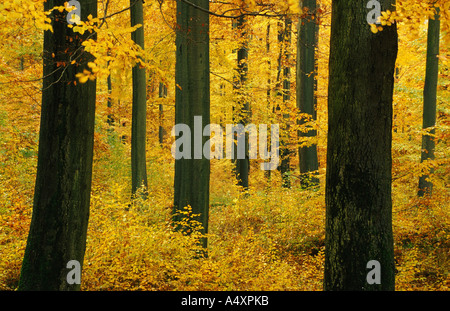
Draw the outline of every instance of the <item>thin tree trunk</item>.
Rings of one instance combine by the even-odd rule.
[[[111,127],[114,125],[114,118],[112,112],[111,114],[112,104],[112,84],[111,71],[108,75],[107,80],[107,89],[108,93],[107,104],[108,111],[107,120],[108,125]],[[108,64],[109,66],[109,62],[108,60]]]
[[[267,65],[268,63],[268,67],[267,88],[267,110],[270,114],[273,113],[272,105],[271,90],[272,86],[271,85],[271,73],[272,67],[270,57],[270,31],[271,27],[270,20],[269,20],[267,25],[266,32],[266,53],[268,56]],[[266,170],[265,173],[265,177],[269,179],[270,179],[271,175],[271,170]],[[268,143],[268,150],[270,153],[271,139],[269,136]]]
[[[281,95],[283,103],[282,115],[284,124],[284,133],[281,137],[280,146],[280,151],[281,161],[279,169],[282,176],[282,186],[286,188],[290,188],[290,156],[291,152],[288,147],[290,135],[289,134],[290,127],[289,122],[289,113],[284,113],[287,109],[286,104],[290,99],[290,54],[288,50],[291,43],[292,22],[290,18],[286,17],[284,19],[284,26],[280,21],[279,28],[278,40],[280,44],[280,54],[278,64],[278,95]]]
[[[236,123],[245,126],[249,123],[250,115],[250,105],[246,97],[245,85],[247,80],[248,66],[248,52],[247,31],[246,32],[247,23],[245,17],[241,16],[235,21],[233,21],[233,25],[240,34],[242,42],[237,52],[237,73],[235,85],[235,89],[238,97],[236,106],[233,117]],[[247,190],[249,185],[249,167],[250,169],[249,152],[248,133],[245,133],[245,159],[237,159],[237,144],[235,147],[234,159],[236,166],[235,171],[239,186],[242,186],[244,190]]]
[[[317,72],[317,64],[315,55],[318,39],[318,26],[314,17],[316,12],[316,0],[304,0],[303,7],[308,9],[309,15],[299,20],[299,27],[297,43],[297,107],[300,113],[308,114],[312,120],[317,120],[317,115],[316,108],[317,104],[317,100],[314,93],[317,89],[317,82],[316,78]],[[317,144],[313,144],[306,147],[299,147],[299,165],[301,177],[301,183],[302,187],[316,186],[319,182],[318,178],[313,176],[317,174],[318,166]],[[318,134],[316,130],[311,130],[307,132],[298,131],[299,137],[314,137]],[[299,124],[303,124],[307,122],[308,118],[301,118]]]
[[[142,187],[144,187],[142,195],[146,198],[148,185],[147,182],[146,157],[146,73],[145,68],[140,68],[139,63],[132,68],[133,99],[132,108],[131,160],[132,184],[132,194],[136,195],[138,190]],[[143,1],[129,0],[132,6],[130,10],[131,16],[131,27],[140,24],[143,25],[132,33],[132,40],[144,50],[144,32]]]
[[[372,33],[366,19],[367,11],[364,4],[357,0],[332,0],[332,14],[329,71],[328,108],[329,117],[328,134],[326,186],[325,194],[326,208],[325,269],[324,280],[324,290],[394,290],[394,264],[392,222],[391,181],[392,108],[395,64],[397,53],[397,32],[395,24],[376,34]],[[380,284],[368,278],[372,259],[379,263]],[[395,0],[381,0],[382,10],[394,10]]]
[[[159,143],[162,147],[162,145],[164,141],[164,137],[165,133],[163,125],[164,113],[162,104],[160,104],[159,107],[159,131],[158,135],[159,139]],[[167,96],[167,88],[165,84],[161,82],[159,84],[159,98],[166,98]]]
[[[439,8],[436,8],[436,14],[433,19],[429,19],[428,24],[427,52],[426,65],[426,72],[423,96],[423,129],[428,131],[430,135],[423,135],[422,140],[421,163],[427,160],[434,160],[435,141],[433,136],[435,133],[434,127],[436,123],[436,104],[438,77],[439,60],[437,56],[439,55],[439,41],[440,31]],[[431,195],[433,184],[429,179],[429,175],[434,173],[434,169],[430,168],[429,172],[419,177],[419,187],[418,196]]]
[[[87,63],[93,61],[93,56],[80,49],[82,43],[90,33],[80,34],[67,27],[66,14],[55,9],[52,13],[53,32],[44,31],[43,68],[43,89],[38,158],[32,219],[19,282],[19,290],[78,290],[81,285],[67,283],[67,263],[72,260],[77,260],[82,268],[85,251],[89,212],[92,171],[96,90],[96,82],[88,80],[85,84],[76,83],[75,74],[88,68]],[[81,20],[87,20],[88,15],[97,16],[97,1],[84,3],[81,12]],[[46,11],[56,6],[64,6],[64,0],[48,0],[43,4]],[[77,64],[71,64],[72,59],[77,59]],[[65,67],[57,66],[64,61]]]

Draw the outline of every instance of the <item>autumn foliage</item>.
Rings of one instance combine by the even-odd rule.
[[[105,7],[99,1],[99,18],[77,26],[80,32],[96,29],[99,39],[85,42],[85,48],[97,57],[89,66],[91,70],[79,75],[78,83],[98,78],[93,178],[89,225],[81,288],[85,290],[322,290],[323,281],[325,204],[324,195],[326,160],[328,55],[329,47],[331,5],[329,0],[322,0],[321,5],[318,57],[317,121],[304,124],[318,129],[318,136],[301,143],[318,145],[320,187],[302,190],[299,183],[298,157],[291,156],[291,188],[283,188],[279,171],[273,171],[269,179],[259,168],[259,160],[251,160],[249,191],[244,194],[236,183],[229,159],[211,160],[210,218],[207,257],[199,244],[198,223],[189,206],[178,212],[189,216],[178,225],[185,230],[175,230],[172,218],[174,161],[170,149],[174,139],[170,134],[174,119],[174,77],[175,1],[145,1],[146,51],[139,50],[131,41],[129,22],[128,1],[112,1],[106,15],[125,10],[104,20]],[[438,88],[435,160],[420,163],[423,89],[425,72],[426,30],[425,22],[433,13],[433,7],[416,4],[426,2],[398,0],[397,22],[400,40],[394,96],[392,191],[394,243],[397,290],[450,290],[450,166],[449,155],[450,100],[449,41],[449,1],[442,1],[442,39]],[[40,1],[8,0],[0,5],[0,290],[16,290],[31,218],[37,159],[41,90],[43,31],[50,29]],[[253,16],[250,23],[249,74],[245,94],[251,103],[253,123],[283,123],[283,111],[290,112],[290,147],[294,152],[299,145],[295,95],[285,104],[273,91],[268,99],[268,90],[275,90],[280,44],[277,40],[277,17]],[[211,16],[211,123],[232,123],[232,106],[236,99],[232,85],[239,35],[232,29],[230,19]],[[147,147],[148,199],[130,198],[131,68],[136,62],[146,67],[148,72],[147,101]],[[417,197],[418,177],[430,167],[434,167],[432,197]],[[168,87],[168,97],[160,97],[158,91],[160,82]],[[292,43],[290,65],[295,72],[295,45]],[[226,4],[213,3],[211,10],[226,11]],[[288,1],[289,5],[276,11],[297,11],[296,5]],[[158,144],[159,126],[165,129],[164,143]],[[108,93],[106,78],[110,73],[112,80],[112,93]],[[272,2],[263,1],[269,8],[277,8]],[[266,38],[271,42],[270,51],[266,50]],[[108,124],[108,116],[113,116],[113,125]],[[274,112],[276,104],[283,108]],[[270,22],[272,32],[266,32]],[[295,94],[295,82],[290,85]]]

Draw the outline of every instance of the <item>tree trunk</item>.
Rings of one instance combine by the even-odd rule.
[[[317,82],[316,78],[317,72],[317,64],[315,56],[315,49],[317,48],[318,36],[318,26],[314,17],[316,13],[316,0],[304,0],[303,7],[308,9],[309,15],[299,20],[299,29],[297,43],[297,107],[301,113],[308,114],[312,120],[317,120],[317,115],[316,111],[317,101],[315,94],[317,87]],[[317,177],[313,176],[317,174],[318,166],[317,144],[312,144],[311,146],[299,147],[299,165],[301,177],[301,185],[305,188],[312,186],[318,185],[319,181]],[[314,137],[318,134],[316,130],[311,130],[307,132],[298,131],[299,137]],[[298,124],[303,124],[307,122],[309,118],[301,118]]]
[[[114,118],[112,112],[111,113],[112,107],[112,84],[111,71],[108,75],[107,80],[107,88],[108,94],[107,103],[108,113],[107,118],[107,122],[110,127],[114,126]],[[109,65],[109,60],[108,62],[108,67]]]
[[[332,15],[329,70],[328,109],[329,114],[326,182],[326,225],[324,290],[394,290],[394,265],[392,223],[391,180],[392,107],[395,63],[397,52],[397,32],[395,24],[376,34],[372,33],[366,21],[367,10],[364,4],[357,0],[342,1],[332,0]],[[368,262],[374,259],[380,263],[381,284],[368,282]],[[382,10],[394,10],[395,0],[381,0]]]
[[[267,98],[267,110],[269,114],[273,113],[272,104],[271,91],[272,85],[271,76],[272,66],[270,56],[270,31],[271,25],[270,20],[269,18],[266,30],[266,53],[268,57],[267,63],[268,67],[267,82],[267,92],[266,90]],[[266,170],[264,173],[266,178],[270,179],[271,175],[271,170]],[[268,151],[270,152],[271,141],[271,137],[268,137]]]
[[[77,260],[82,267],[85,251],[89,212],[93,154],[96,82],[88,80],[85,84],[75,83],[75,74],[88,68],[87,63],[93,61],[93,57],[81,48],[81,43],[89,37],[96,38],[87,31],[83,36],[67,27],[66,13],[54,10],[52,14],[53,33],[49,31],[44,31],[43,66],[43,90],[37,171],[32,219],[19,282],[19,290],[78,290],[80,285],[67,283],[68,261]],[[87,20],[88,15],[97,16],[97,1],[82,4],[81,20]],[[56,6],[64,6],[64,0],[48,0],[43,4],[46,11]],[[71,64],[72,59],[77,59],[77,64]],[[63,62],[64,66],[57,66]]]
[[[290,155],[291,153],[289,149],[289,132],[290,128],[289,121],[289,113],[284,113],[289,108],[285,105],[290,99],[290,58],[289,47],[291,43],[292,22],[290,18],[286,17],[284,19],[284,26],[280,21],[278,32],[278,40],[280,44],[280,54],[278,64],[278,95],[282,96],[283,105],[282,114],[284,126],[284,133],[281,137],[280,146],[280,151],[281,161],[279,169],[282,177],[282,186],[286,188],[290,188]]]
[[[203,228],[202,232],[207,233],[208,229],[210,161],[201,151],[201,157],[194,157],[196,146],[194,135],[194,116],[202,117],[203,126],[210,124],[210,87],[209,64],[209,15],[181,1],[177,1],[177,10],[176,57],[176,67],[175,78],[176,82],[175,105],[175,123],[189,125],[192,145],[190,158],[175,159],[174,196],[174,212],[190,205],[194,214],[200,214],[198,221],[202,224]],[[193,3],[205,9],[209,8],[209,0],[194,0]],[[201,146],[203,146],[209,138],[202,135]],[[206,248],[207,240],[203,239],[202,244]],[[181,218],[174,217],[175,222]]]
[[[162,147],[164,141],[164,137],[165,133],[163,123],[164,116],[163,105],[161,104],[159,104],[159,131],[158,135],[159,139],[159,143]],[[166,98],[167,96],[167,87],[164,83],[160,82],[159,85],[159,98]]]
[[[423,135],[422,140],[421,163],[427,160],[434,160],[435,156],[434,155],[435,143],[433,135],[435,134],[435,129],[428,129],[435,126],[436,122],[436,102],[437,92],[438,74],[439,60],[437,56],[439,55],[439,41],[440,31],[439,8],[436,8],[436,13],[434,20],[429,18],[428,25],[427,52],[426,63],[426,72],[423,96],[423,129],[428,131],[430,135]],[[422,175],[419,179],[419,187],[418,196],[431,195],[432,191],[432,182],[428,180],[430,174],[434,174],[434,170],[432,167],[427,174]]]
[[[233,26],[240,34],[242,42],[237,52],[237,75],[235,81],[235,89],[238,98],[233,118],[237,124],[241,124],[245,126],[249,123],[250,115],[250,106],[246,97],[245,84],[247,80],[248,66],[248,46],[246,29],[247,25],[245,18],[242,16],[235,21],[233,21]],[[245,133],[245,159],[237,159],[237,143],[235,146],[234,159],[236,166],[235,171],[239,186],[242,186],[243,190],[248,190],[249,182],[249,171],[250,167],[249,150],[249,138],[248,133]]]
[[[132,108],[131,160],[132,182],[132,193],[134,196],[143,185],[144,189],[143,197],[146,197],[146,190],[148,186],[147,182],[146,159],[146,73],[145,68],[140,68],[139,63],[132,68],[133,99]],[[131,18],[131,27],[140,24],[143,25],[132,33],[132,40],[144,50],[144,34],[143,1],[130,0],[131,10],[130,8]]]

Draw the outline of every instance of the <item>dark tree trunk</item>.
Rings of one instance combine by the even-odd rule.
[[[278,60],[277,85],[277,95],[282,97],[283,109],[278,103],[276,111],[281,111],[283,120],[283,132],[280,138],[280,152],[281,162],[278,168],[282,177],[282,186],[286,188],[290,188],[290,160],[291,152],[289,149],[289,141],[290,137],[289,133],[290,127],[289,121],[290,115],[286,112],[289,108],[285,105],[290,99],[290,58],[289,47],[291,43],[292,22],[290,18],[286,17],[284,19],[284,23],[280,21],[278,24],[278,41],[280,45],[280,52]]]
[[[177,1],[177,23],[178,27],[176,37],[176,69],[175,78],[176,82],[175,105],[175,124],[187,124],[191,130],[191,146],[195,146],[194,129],[194,116],[202,117],[203,127],[210,123],[210,84],[209,61],[209,15],[181,1]],[[202,153],[199,159],[194,158],[194,148],[191,148],[191,154],[190,159],[182,158],[175,161],[174,194],[174,212],[190,205],[194,214],[200,214],[199,220],[203,226],[203,232],[208,233],[210,160]],[[209,8],[209,0],[194,0],[193,3],[205,9]],[[203,147],[209,137],[203,135],[201,144]],[[203,239],[203,246],[207,247],[207,240]]]
[[[428,130],[430,135],[422,135],[422,142],[421,163],[427,160],[434,160],[435,156],[434,155],[435,143],[433,135],[435,134],[435,129],[428,129],[435,126],[436,122],[436,101],[437,93],[439,58],[438,60],[439,50],[440,22],[439,17],[439,8],[436,8],[437,11],[434,20],[429,18],[428,25],[427,52],[426,63],[426,72],[423,96],[423,129]],[[419,179],[419,188],[418,195],[423,196],[426,194],[431,195],[433,183],[428,180],[429,174],[433,174],[434,170],[432,167],[427,174],[422,175]]]
[[[107,121],[108,124],[111,128],[114,124],[114,119],[113,115],[111,111],[112,107],[112,84],[111,71],[108,75],[107,80],[107,87],[108,93],[107,106],[108,110]],[[109,62],[108,60],[108,64],[109,66]]]
[[[368,11],[363,3],[358,0],[342,1],[334,0],[332,4],[332,17],[329,70],[328,111],[329,115],[326,182],[326,225],[324,290],[394,290],[394,265],[392,223],[391,176],[392,107],[395,63],[397,52],[397,35],[396,24],[376,34],[372,33],[365,19]],[[377,260],[380,264],[381,284],[367,282],[367,263],[372,260]],[[381,0],[382,10],[393,10],[394,0]]]
[[[80,284],[67,284],[67,263],[72,260],[77,260],[82,267],[85,250],[89,211],[92,169],[96,82],[88,80],[85,84],[75,83],[75,74],[89,68],[86,62],[93,61],[93,57],[82,49],[81,43],[89,37],[95,39],[95,35],[86,32],[83,36],[67,27],[66,14],[54,9],[52,24],[54,32],[44,31],[44,45],[43,90],[37,171],[32,219],[20,277],[19,290],[79,290]],[[88,15],[97,16],[97,1],[83,1],[80,20],[87,20]],[[64,6],[64,0],[47,0],[44,4],[44,9],[48,10],[56,6]],[[72,59],[77,59],[77,64],[71,64]],[[65,66],[58,66],[63,61]]]
[[[158,135],[159,139],[159,144],[162,146],[164,139],[165,132],[163,124],[164,116],[163,106],[161,103],[159,106],[159,131]],[[164,83],[160,82],[159,85],[159,98],[166,98],[167,96],[167,87]]]
[[[266,54],[268,55],[267,66],[268,64],[267,85],[267,92],[266,90],[267,98],[267,111],[270,113],[274,112],[273,111],[272,105],[271,90],[272,86],[271,75],[272,66],[270,58],[270,31],[271,27],[270,20],[269,20],[267,25],[266,32]],[[266,170],[265,173],[265,177],[269,179],[270,179],[271,175],[271,170]],[[268,137],[268,150],[270,153],[270,145],[271,139],[272,138]]]
[[[303,7],[308,9],[309,14],[299,20],[299,31],[297,43],[297,105],[300,113],[308,114],[312,120],[317,120],[317,114],[316,109],[317,101],[315,94],[317,87],[317,82],[316,78],[317,72],[317,64],[315,55],[318,39],[318,31],[319,27],[316,23],[317,18],[312,19],[316,13],[316,0],[307,0],[303,2]],[[306,147],[299,147],[299,165],[301,177],[301,183],[302,187],[316,186],[319,182],[318,178],[313,175],[317,175],[318,165],[317,145],[313,144]],[[311,130],[307,132],[299,131],[299,137],[314,137],[318,134],[316,130]],[[301,118],[299,124],[304,124],[308,118]]]
[[[245,126],[250,122],[250,105],[246,97],[245,84],[247,80],[248,66],[248,50],[247,33],[246,29],[247,25],[245,18],[242,16],[233,21],[233,27],[239,32],[242,42],[237,51],[237,72],[235,82],[235,91],[238,97],[233,117],[235,123]],[[248,133],[245,133],[245,139],[244,143],[245,147],[245,159],[237,159],[237,143],[235,146],[234,160],[236,165],[235,170],[238,185],[242,186],[243,190],[248,190],[249,182],[249,171],[250,167],[249,150],[249,138]]]
[[[147,183],[146,156],[146,73],[145,68],[141,68],[138,63],[132,69],[133,98],[132,109],[132,123],[131,146],[132,188],[132,194],[135,195],[140,188],[144,187],[143,197],[146,196],[148,184]],[[143,25],[132,33],[132,40],[144,50],[144,34],[143,1],[130,0],[131,10],[130,8],[131,18],[131,27],[140,24]]]

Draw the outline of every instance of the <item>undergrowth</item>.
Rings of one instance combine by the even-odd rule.
[[[82,290],[322,290],[325,231],[324,175],[320,175],[321,183],[319,189],[303,191],[294,180],[290,189],[282,188],[279,172],[272,173],[269,181],[255,165],[251,172],[256,176],[247,193],[243,193],[234,183],[231,161],[214,159],[211,163],[211,201],[207,252],[202,251],[199,240],[205,237],[195,233],[199,224],[189,208],[179,211],[191,219],[181,224],[186,230],[175,230],[172,223],[173,177],[173,164],[169,148],[155,147],[150,149],[148,157],[149,195],[147,199],[130,199],[129,146],[123,144],[117,135],[98,127],[95,138],[96,149],[87,244],[82,277]],[[393,224],[395,244],[396,290],[448,290],[450,286],[449,266],[450,216],[447,190],[438,184],[431,199],[420,199],[416,197],[415,181],[399,179],[393,183]],[[0,290],[16,290],[31,216],[36,156],[21,154],[20,149],[23,134],[1,136],[11,148],[3,148],[0,181]],[[34,150],[37,146],[30,141],[28,149]]]

